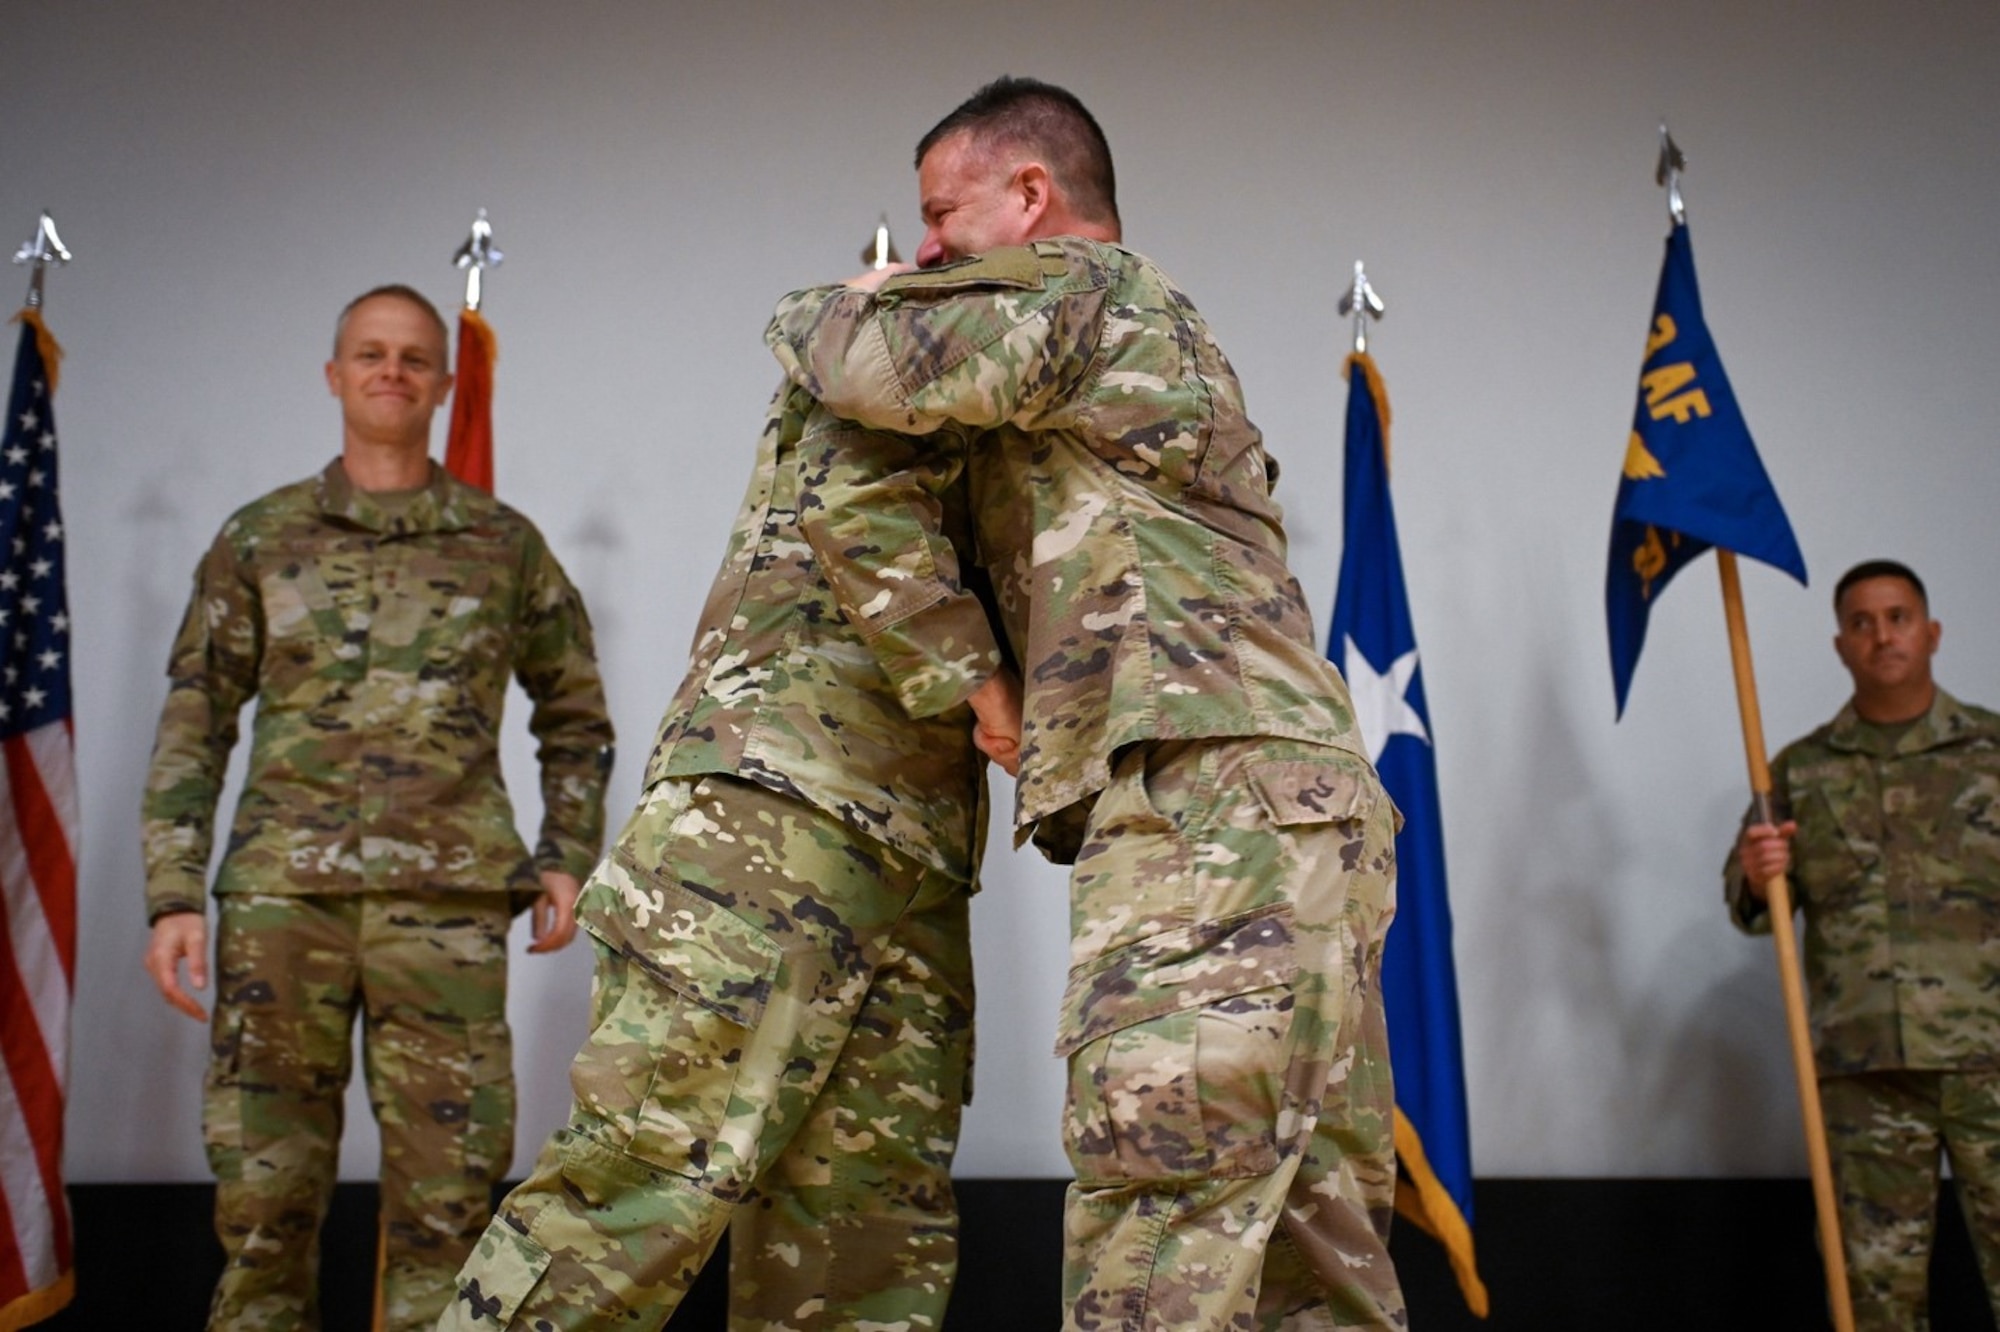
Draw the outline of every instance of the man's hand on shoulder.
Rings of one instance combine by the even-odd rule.
[[[565,947],[574,938],[576,931],[575,904],[580,893],[580,882],[573,876],[560,870],[543,870],[539,876],[544,891],[531,908],[531,928],[533,940],[527,951],[535,954],[550,953]]]
[[[871,269],[846,280],[843,285],[849,288],[871,293],[879,289],[888,279],[901,274],[918,271],[913,264],[898,262],[879,268]]]
[[[144,962],[145,968],[169,1005],[199,1022],[207,1019],[206,1009],[181,986],[179,965],[185,959],[191,988],[204,989],[208,986],[206,917],[200,912],[180,911],[162,915],[154,923]]]
[[[1738,869],[1753,896],[1760,902],[1768,900],[1768,884],[1778,877],[1789,873],[1791,866],[1789,845],[1798,828],[1795,820],[1776,825],[1765,823],[1748,825],[1740,835],[1736,853]]]

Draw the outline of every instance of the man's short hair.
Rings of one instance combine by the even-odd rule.
[[[961,132],[969,132],[981,147],[992,149],[1024,149],[1043,162],[1077,214],[1088,221],[1119,225],[1115,193],[1115,175],[1108,143],[1099,124],[1076,96],[1060,87],[1032,79],[1004,75],[982,87],[920,139],[916,152],[917,167],[939,141]]]
[[[450,346],[449,329],[443,317],[434,304],[420,292],[407,284],[391,283],[377,286],[354,298],[343,307],[337,318],[333,346],[335,356],[339,353],[340,340],[351,313],[362,304],[377,297],[396,297],[415,305],[427,314],[438,330],[441,341],[448,355]]]
[[[1883,577],[1899,578],[1912,586],[1928,612],[1928,596],[1923,582],[1911,568],[1897,561],[1882,559],[1863,561],[1850,569],[1840,578],[1834,590],[1833,603],[1837,614],[1846,591],[1860,582]]]

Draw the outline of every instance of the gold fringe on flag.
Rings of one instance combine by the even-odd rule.
[[[24,323],[34,329],[39,352],[48,377],[48,392],[52,398],[57,387],[60,362],[64,352],[47,328],[39,310],[31,307],[20,310],[13,322]]]
[[[1488,1317],[1489,1295],[1477,1271],[1472,1233],[1457,1205],[1429,1165],[1420,1136],[1399,1107],[1394,1114],[1394,1147],[1406,1175],[1397,1180],[1395,1207],[1398,1213],[1438,1241],[1446,1253],[1468,1308],[1478,1318]]]

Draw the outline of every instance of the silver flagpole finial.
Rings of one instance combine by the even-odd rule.
[[[1670,216],[1675,225],[1685,225],[1685,209],[1679,186],[1680,176],[1687,164],[1685,157],[1672,138],[1663,118],[1660,127],[1660,151],[1656,169],[1656,183],[1667,190]]]
[[[30,309],[39,308],[43,302],[44,274],[49,263],[60,265],[70,262],[72,254],[63,244],[56,230],[51,215],[44,209],[40,215],[36,232],[13,256],[12,263],[31,265],[30,283],[25,304]]]
[[[881,270],[892,264],[901,263],[902,259],[894,246],[885,214],[882,214],[870,243],[861,253],[862,262],[874,270]]]
[[[1354,267],[1354,276],[1349,289],[1343,296],[1339,304],[1339,313],[1353,317],[1353,346],[1356,354],[1366,353],[1367,347],[1366,323],[1371,318],[1379,320],[1387,308],[1367,277],[1362,261],[1356,260]]]
[[[467,271],[465,309],[479,311],[482,298],[482,274],[485,269],[498,266],[504,261],[504,254],[494,246],[492,229],[487,219],[487,211],[480,207],[467,239],[454,254],[454,266]]]

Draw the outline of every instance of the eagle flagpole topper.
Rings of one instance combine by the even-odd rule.
[[[38,309],[43,305],[45,272],[49,264],[66,265],[73,257],[59,237],[50,214],[44,209],[40,214],[36,233],[14,254],[12,263],[31,266],[29,288],[24,303],[27,309]]]

